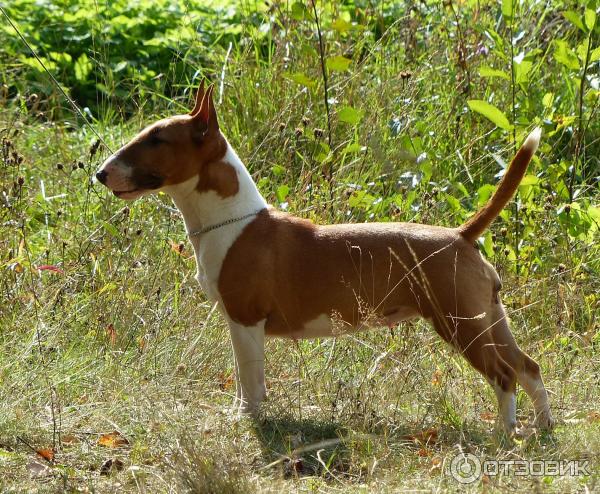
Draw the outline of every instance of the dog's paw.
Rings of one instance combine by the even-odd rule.
[[[556,422],[551,413],[549,409],[547,409],[538,413],[535,418],[534,425],[538,428],[546,430],[552,430],[554,427]]]
[[[255,418],[259,416],[260,410],[260,404],[255,404],[249,403],[243,400],[237,399],[234,403],[230,409],[229,407],[229,413],[234,417],[239,419],[246,418]]]

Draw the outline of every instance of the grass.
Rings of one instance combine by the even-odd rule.
[[[223,87],[219,109],[221,126],[271,203],[318,222],[410,221],[458,226],[488,195],[501,163],[509,160],[516,142],[534,125],[544,126],[543,144],[517,200],[494,225],[480,246],[503,276],[503,295],[518,343],[541,364],[558,425],[553,433],[537,433],[512,441],[497,430],[495,398],[485,381],[444,345],[427,325],[420,322],[332,339],[293,342],[274,340],[267,343],[267,383],[269,394],[261,420],[237,419],[226,413],[234,395],[232,354],[225,324],[194,282],[195,262],[178,213],[164,194],[125,205],[89,179],[108,153],[47,80],[7,48],[1,59],[6,87],[0,112],[0,429],[0,486],[3,492],[263,492],[339,492],[455,491],[463,488],[446,471],[460,450],[497,460],[589,460],[590,475],[520,476],[513,473],[484,477],[465,488],[474,491],[595,491],[600,489],[600,416],[598,189],[599,164],[598,63],[577,49],[589,37],[595,49],[598,26],[586,32],[560,13],[572,11],[584,20],[586,11],[574,2],[518,5],[511,21],[496,4],[468,2],[443,7],[437,4],[338,7],[318,3],[330,102],[328,126],[318,40],[311,9],[277,3],[257,10],[251,3],[238,10],[240,32],[226,36],[206,50],[187,37],[163,57],[191,62],[165,79],[145,79],[136,68],[118,85],[110,76],[112,29],[104,33],[93,23],[97,53],[88,76],[108,87],[127,88],[125,95],[108,97],[98,88],[91,124],[114,150],[148,122],[187,109],[199,56],[204,74]],[[487,100],[500,109],[515,126],[515,135],[467,108],[469,100]],[[526,426],[532,411],[530,401],[519,391],[518,414]],[[24,13],[12,12],[30,37],[37,31]],[[492,67],[514,77],[483,77],[481,67]],[[186,27],[197,20],[192,6],[187,6]],[[121,441],[101,445],[113,430]],[[83,79],[80,97],[95,88]],[[511,69],[511,48],[522,62]],[[53,449],[51,462],[35,452]],[[271,23],[268,31],[257,26],[256,19]]]

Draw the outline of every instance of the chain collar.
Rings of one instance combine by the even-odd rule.
[[[233,223],[235,223],[251,217],[257,215],[266,208],[263,207],[258,210],[254,212],[244,215],[240,217],[229,219],[220,223],[219,223],[205,227],[199,230],[188,233],[188,235],[190,238],[204,234],[211,231]]]

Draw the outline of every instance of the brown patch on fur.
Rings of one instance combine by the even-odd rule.
[[[223,198],[229,197],[237,194],[239,190],[239,183],[235,168],[226,162],[222,161],[208,163],[203,169],[196,189],[200,192],[204,192],[210,190],[214,190],[217,194]]]
[[[375,315],[383,317],[409,306],[425,317],[432,317],[434,313],[453,314],[458,311],[461,316],[475,315],[486,309],[467,302],[463,287],[468,286],[479,294],[478,300],[492,300],[496,277],[492,267],[453,229],[414,224],[382,223],[318,226],[308,221],[271,210],[264,210],[247,226],[228,252],[224,261],[219,281],[219,291],[229,315],[244,325],[252,325],[265,318],[267,334],[278,335],[301,332],[305,323],[323,314],[330,316],[335,314],[351,326],[358,326],[365,318]],[[435,288],[430,287],[429,279],[437,279]],[[455,302],[455,283],[459,300]],[[457,267],[454,281],[454,271],[455,255]],[[489,297],[481,296],[488,291]]]

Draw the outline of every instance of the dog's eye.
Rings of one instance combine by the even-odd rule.
[[[165,142],[163,139],[156,134],[154,134],[149,137],[149,143],[154,146]]]

